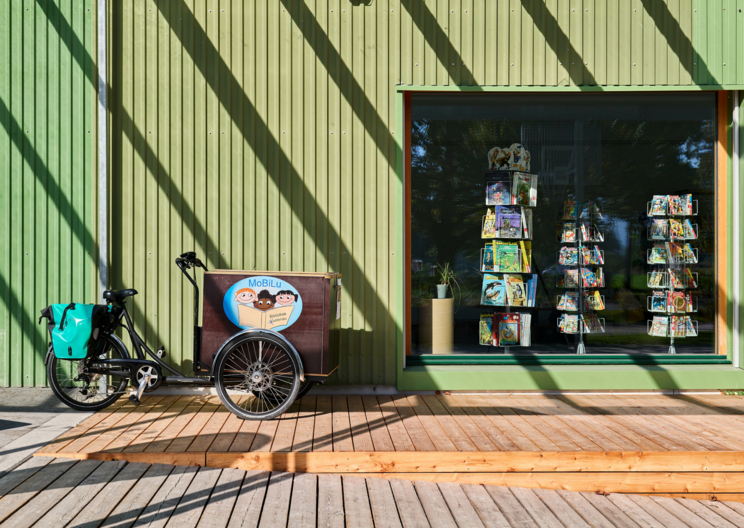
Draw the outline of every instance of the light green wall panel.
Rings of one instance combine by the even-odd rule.
[[[426,87],[482,86],[567,88],[593,85],[623,89],[744,85],[744,21],[741,0],[374,0],[368,3],[345,0],[122,0],[109,3],[111,138],[111,287],[136,287],[141,293],[132,304],[137,326],[152,346],[166,345],[171,363],[189,369],[192,293],[172,262],[181,250],[196,249],[212,268],[340,271],[344,275],[341,367],[334,383],[395,384],[396,349],[401,333],[400,232],[400,107],[395,87],[402,84]],[[95,7],[90,0],[8,0],[0,3],[0,338],[0,385],[44,384],[41,356],[47,339],[35,322],[39,308],[51,302],[95,298],[95,107],[93,74]]]
[[[93,96],[92,23],[90,2],[63,0],[6,0],[0,3],[0,386],[37,386],[45,384],[44,357],[48,341],[47,329],[37,324],[40,309],[54,302],[93,302],[95,294],[94,272],[95,248],[91,141],[92,134]]]

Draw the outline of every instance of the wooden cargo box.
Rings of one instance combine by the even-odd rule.
[[[260,328],[276,331],[284,336],[297,350],[303,363],[306,379],[323,382],[338,366],[339,346],[341,274],[332,273],[307,273],[216,270],[204,274],[204,295],[201,358],[202,367],[211,368],[215,356],[223,344],[233,335],[245,329]]]

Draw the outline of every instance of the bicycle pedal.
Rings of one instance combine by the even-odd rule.
[[[140,399],[135,395],[137,394],[133,394],[129,396],[130,403],[131,401],[135,406],[139,406],[141,403]]]
[[[156,356],[162,359],[166,358],[166,354],[164,346],[160,345],[162,346],[159,346],[156,352]]]

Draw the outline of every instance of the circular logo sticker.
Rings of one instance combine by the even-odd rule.
[[[303,302],[296,288],[284,280],[279,278],[266,276],[255,276],[238,281],[227,291],[223,300],[223,309],[230,322],[243,329],[257,328],[278,331],[284,330],[296,322],[302,312]]]

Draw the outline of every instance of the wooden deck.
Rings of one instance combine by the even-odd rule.
[[[744,398],[731,396],[597,395],[442,395],[357,396],[308,396],[297,402],[281,419],[263,422],[239,420],[224,408],[216,397],[148,396],[140,407],[134,407],[125,399],[89,418],[36,454],[70,458],[192,465],[253,470],[343,474],[564,490],[653,494],[744,501]]]
[[[156,526],[199,527],[303,527],[312,526],[362,528],[491,527],[512,528],[666,527],[671,528],[706,527],[734,528],[744,526],[744,504],[618,494],[602,495],[592,493],[394,479],[362,478],[350,475],[306,474],[153,464],[37,457],[0,479],[0,524],[7,528],[34,527]]]

